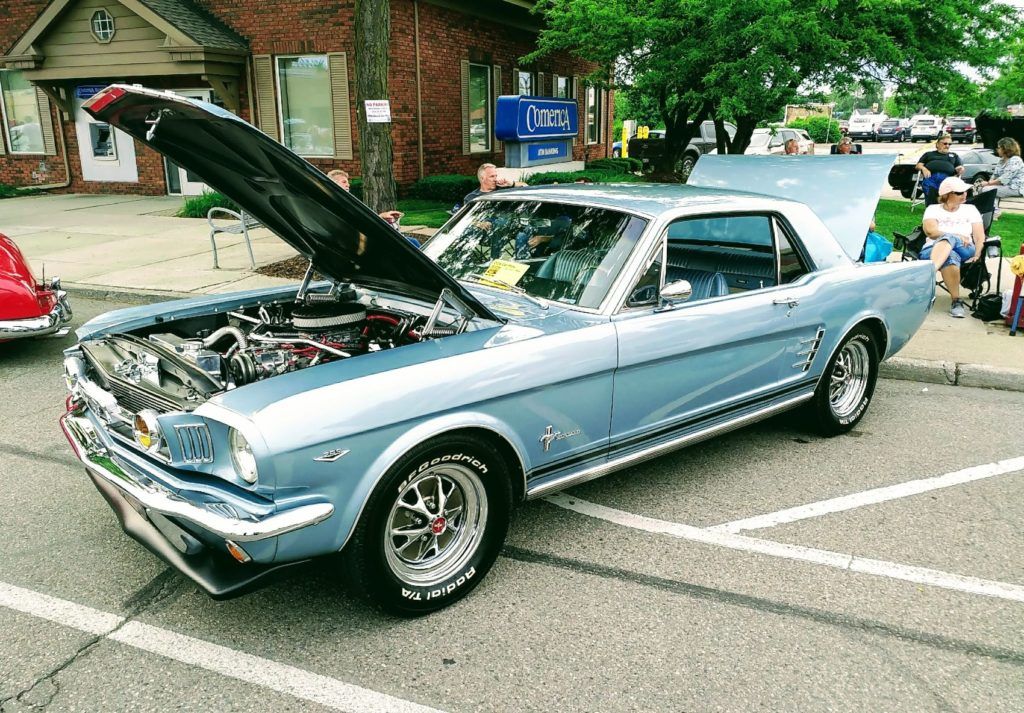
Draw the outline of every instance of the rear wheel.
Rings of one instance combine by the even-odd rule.
[[[853,330],[843,341],[829,362],[819,382],[818,387],[808,409],[808,413],[821,435],[832,436],[851,431],[863,416],[869,406],[877,380],[879,359],[878,346],[870,330],[862,326]]]
[[[692,155],[688,154],[677,164],[677,168],[676,172],[682,182],[686,182],[696,163],[697,158]]]
[[[511,515],[513,500],[509,470],[498,452],[483,440],[469,435],[443,436],[413,449],[389,470],[370,498],[362,518],[345,552],[346,565],[359,592],[390,612],[406,616],[421,615],[443,608],[466,596],[491,568],[504,542]]]

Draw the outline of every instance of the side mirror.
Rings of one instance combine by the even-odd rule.
[[[692,287],[690,282],[686,280],[679,280],[666,284],[661,290],[659,296],[659,309],[666,309],[683,302],[687,301],[692,296]]]

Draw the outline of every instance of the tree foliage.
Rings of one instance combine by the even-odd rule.
[[[602,66],[589,80],[616,83],[652,100],[667,131],[665,158],[658,170],[671,170],[703,120],[732,121],[739,127],[733,142],[719,129],[719,152],[742,153],[759,121],[776,115],[799,96],[801,87],[822,84],[850,87],[857,81],[895,82],[902,101],[915,102],[963,76],[962,66],[985,68],[997,63],[1009,32],[1009,9],[993,0],[978,0],[967,4],[944,0],[750,0],[728,3],[712,0],[648,0],[641,4],[625,0],[538,0],[536,11],[544,15],[545,25],[532,58],[559,51],[572,51]]]

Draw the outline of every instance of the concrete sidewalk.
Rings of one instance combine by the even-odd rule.
[[[92,294],[121,294],[151,300],[291,284],[295,281],[265,276],[252,272],[241,236],[218,235],[219,269],[213,269],[207,220],[173,218],[182,203],[181,197],[46,195],[0,200],[0,231],[15,239],[37,275],[59,276],[69,291]],[[1012,338],[1004,324],[985,324],[973,318],[955,319],[949,315],[950,297],[939,289],[935,304],[923,327],[899,354],[882,365],[882,376],[928,382],[1024,391],[1024,331]],[[267,230],[260,229],[250,233],[258,267],[294,256],[296,251]],[[1002,285],[1004,289],[1014,284],[1004,260]]]

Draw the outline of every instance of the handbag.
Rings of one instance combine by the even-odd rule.
[[[965,288],[972,290],[978,288],[988,275],[987,270],[981,259],[973,262],[964,264],[961,269],[960,278],[960,285]]]
[[[989,294],[980,297],[972,313],[972,316],[985,322],[1001,319],[1002,300],[1002,296],[997,294]]]

